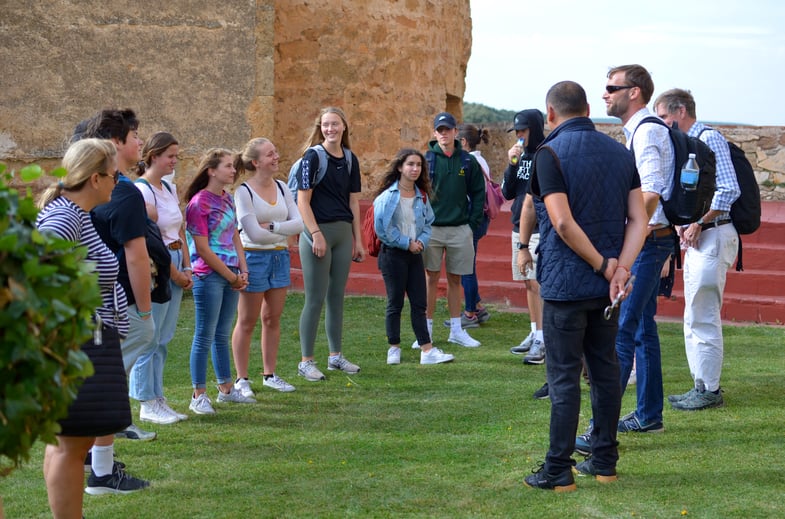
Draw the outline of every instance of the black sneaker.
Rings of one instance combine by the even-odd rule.
[[[598,481],[604,483],[614,482],[618,480],[615,469],[599,469],[595,467],[590,457],[587,459],[577,464],[573,469],[574,473],[580,476],[593,476]]]
[[[547,381],[544,385],[533,393],[533,398],[536,399],[548,399],[549,397],[549,387]]]
[[[91,495],[116,494],[125,494],[142,490],[149,487],[149,482],[129,475],[115,465],[111,474],[105,476],[99,477],[91,470],[87,485],[85,492]]]
[[[92,468],[91,466],[92,462],[92,452],[88,450],[84,463],[84,472],[90,475]],[[123,470],[126,468],[126,464],[115,459],[113,461],[113,465],[117,467],[121,470]]]
[[[533,488],[537,488],[545,490],[552,490],[556,492],[568,492],[575,491],[577,488],[575,484],[573,475],[570,469],[558,475],[546,474],[544,467],[544,463],[537,469],[532,471],[533,473],[524,479],[524,484],[529,487]]]

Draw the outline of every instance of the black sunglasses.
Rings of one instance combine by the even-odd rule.
[[[606,85],[605,89],[607,93],[611,94],[621,90],[633,88],[636,86],[632,85]]]

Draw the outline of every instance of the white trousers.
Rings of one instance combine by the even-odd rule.
[[[713,391],[719,390],[723,356],[723,341],[721,317],[721,309],[727,271],[736,257],[738,245],[738,235],[732,223],[702,231],[699,240],[698,248],[688,248],[685,254],[683,270],[685,305],[684,320],[684,333],[686,354],[690,371],[695,383],[695,388]]]

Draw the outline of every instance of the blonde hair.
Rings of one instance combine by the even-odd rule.
[[[248,171],[256,171],[252,161],[260,159],[259,147],[264,144],[272,142],[268,139],[263,137],[259,137],[251,140],[246,144],[242,152],[235,155],[234,158],[234,166],[237,172],[238,179],[241,174],[242,174]]]
[[[321,129],[321,125],[322,117],[329,113],[334,113],[340,117],[345,127],[342,137],[341,146],[350,150],[349,125],[345,114],[339,107],[325,107],[320,112],[316,120],[309,137],[302,149],[302,155],[306,152],[309,147],[322,143],[325,139]]]
[[[201,190],[207,187],[209,180],[208,170],[217,168],[220,164],[223,157],[233,155],[230,150],[221,148],[212,148],[205,153],[200,162],[196,173],[191,183],[187,188],[184,199],[187,203]]]
[[[69,146],[62,160],[62,165],[67,171],[66,176],[49,186],[40,196],[37,204],[38,208],[42,209],[60,195],[63,190],[74,191],[80,191],[94,173],[109,174],[108,169],[113,166],[117,151],[113,143],[108,140],[93,138],[88,138],[76,142]]]

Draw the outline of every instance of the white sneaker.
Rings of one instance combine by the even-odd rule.
[[[451,332],[448,339],[448,342],[458,344],[465,347],[471,347],[469,348],[479,347],[481,343],[469,336],[469,335],[465,330],[461,329],[460,331],[456,332]]]
[[[454,360],[454,356],[452,354],[448,354],[444,353],[440,348],[432,347],[428,352],[422,351],[421,354],[420,364],[427,365],[432,364],[445,363],[450,362]]]
[[[298,365],[298,375],[303,376],[306,380],[316,382],[314,381],[318,381],[325,380],[325,376],[316,366],[315,362],[313,359],[301,362]]]
[[[245,404],[256,403],[256,400],[254,398],[245,396],[233,386],[232,386],[229,393],[223,393],[219,387],[217,401],[223,403],[241,403]]]
[[[255,394],[251,388],[249,379],[242,378],[234,383],[234,388],[240,392],[244,397],[249,398],[254,398]]]
[[[140,412],[140,421],[149,422],[162,425],[175,423],[179,421],[178,417],[167,409],[162,407],[157,399],[145,401],[141,401]]]
[[[420,346],[417,340],[415,340],[412,344],[412,349],[416,350],[420,349]]]
[[[293,392],[296,388],[274,374],[272,376],[263,380],[263,385],[277,390],[283,392]]]
[[[175,415],[180,421],[188,419],[188,415],[178,412],[173,409],[169,406],[165,397],[159,397],[157,400],[159,401],[159,405],[167,410],[171,413]]]
[[[355,374],[360,371],[360,367],[352,363],[345,358],[342,354],[340,354],[333,356],[328,356],[328,370],[336,370],[343,371],[349,374]]]
[[[400,364],[401,351],[399,347],[389,347],[387,354],[387,365],[395,365]]]
[[[190,410],[197,414],[214,414],[216,413],[213,407],[210,399],[205,392],[197,397],[192,397],[189,407]]]

